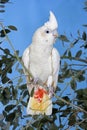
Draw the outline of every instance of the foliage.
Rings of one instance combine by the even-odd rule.
[[[64,48],[64,52],[61,56],[61,67],[59,75],[58,86],[55,95],[54,93],[53,106],[53,112],[51,116],[47,116],[43,115],[35,116],[26,115],[25,112],[29,96],[28,93],[24,79],[23,70],[22,72],[22,67],[18,61],[18,59],[15,54],[10,49],[3,46],[5,42],[9,41],[6,36],[11,34],[13,30],[17,31],[16,27],[12,25],[8,25],[10,26],[5,26],[4,29],[0,26],[0,39],[1,37],[0,44],[0,103],[3,107],[3,109],[0,115],[0,128],[3,130],[7,129],[7,130],[11,129],[14,130],[18,129],[25,130],[35,130],[33,129],[40,130],[56,130],[61,129],[59,130],[65,129],[69,130],[72,128],[80,130],[83,129],[87,130],[87,34],[85,31],[80,33],[78,30],[77,35],[76,39],[75,37],[74,39],[72,35],[69,39],[66,35],[62,34],[61,34],[59,38],[60,42]],[[12,78],[15,69],[17,77]],[[19,59],[21,59],[17,50],[16,53],[19,57]],[[4,4],[8,1],[0,1]]]
[[[9,2],[9,0],[0,0],[0,13],[4,13],[5,12],[5,8],[4,10],[5,7],[5,4]]]

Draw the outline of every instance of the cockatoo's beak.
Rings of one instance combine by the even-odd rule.
[[[58,24],[55,16],[51,10],[50,13],[49,21],[47,21],[44,25],[48,28],[52,30],[54,30],[58,28]]]
[[[53,32],[52,33],[55,38],[58,38],[58,34],[57,30],[53,30]]]

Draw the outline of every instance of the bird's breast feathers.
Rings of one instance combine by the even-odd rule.
[[[41,79],[44,83],[46,81],[48,77],[51,73],[52,72],[51,67],[51,55],[46,55],[46,53],[45,52],[41,52],[41,49],[39,53],[38,51],[37,54],[35,51],[31,51],[30,56],[30,71],[34,77],[35,78],[40,78],[40,81]]]

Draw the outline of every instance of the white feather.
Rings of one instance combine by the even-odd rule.
[[[50,13],[49,21],[44,24],[46,27],[51,29],[54,30],[58,28],[58,24],[55,16],[51,10]]]

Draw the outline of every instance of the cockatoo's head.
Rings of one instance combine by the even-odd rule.
[[[50,14],[49,21],[46,22],[43,26],[36,30],[36,31],[33,37],[33,43],[38,44],[36,43],[40,44],[43,44],[52,45],[55,41],[58,36],[57,30],[58,26],[58,24],[56,18],[52,12],[50,10]]]

